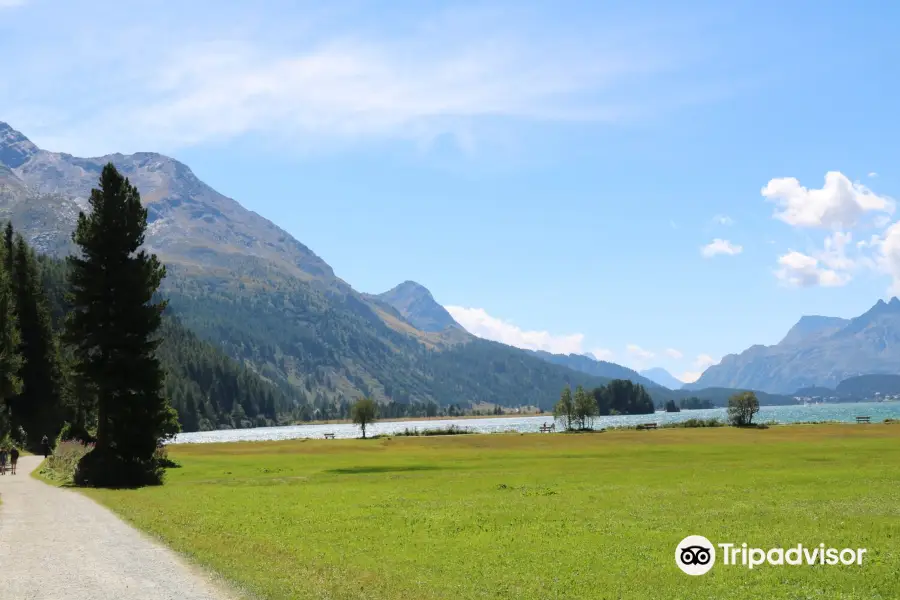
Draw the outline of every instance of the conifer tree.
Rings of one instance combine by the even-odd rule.
[[[21,371],[22,391],[13,401],[13,426],[20,426],[27,432],[29,445],[36,447],[44,434],[54,439],[62,425],[61,378],[58,350],[52,328],[49,308],[35,257],[20,234],[13,245],[13,287],[15,294],[15,311],[21,336],[19,348],[24,362]],[[7,226],[7,239],[13,230]]]
[[[4,244],[0,249],[0,440],[11,433],[11,417],[10,402],[21,392],[22,388],[20,373],[23,363],[19,348],[20,342],[20,335],[15,313],[14,295],[8,265],[6,247]]]
[[[74,346],[78,373],[91,383],[96,393],[97,405],[96,448],[83,459],[75,476],[79,483],[90,485],[135,485],[158,482],[162,474],[154,457],[160,441],[178,431],[177,420],[163,393],[164,373],[155,352],[160,342],[158,332],[166,302],[154,302],[154,296],[165,274],[165,269],[156,256],[141,249],[147,225],[147,210],[142,207],[138,190],[109,162],[101,172],[99,188],[91,191],[89,214],[80,213],[73,239],[80,249],[80,256],[69,257],[71,312],[66,324],[67,341]]]

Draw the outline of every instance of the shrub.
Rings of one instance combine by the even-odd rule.
[[[45,478],[64,484],[74,483],[76,469],[82,458],[93,450],[93,444],[87,444],[74,440],[66,440],[58,443],[53,452],[44,463],[40,472]]]
[[[452,435],[468,434],[472,433],[469,429],[455,425],[450,425],[444,428],[416,429],[405,428],[403,432],[396,433],[395,436],[429,436]]]
[[[161,484],[164,473],[164,466],[156,454],[149,460],[127,459],[108,449],[101,450],[94,448],[78,461],[73,478],[76,485],[87,487],[130,488]]]
[[[718,427],[722,427],[726,424],[717,418],[702,419],[700,418],[691,418],[684,421],[666,424],[661,427],[667,428],[695,428]]]

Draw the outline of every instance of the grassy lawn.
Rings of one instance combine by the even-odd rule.
[[[696,429],[609,432],[583,435],[495,435],[174,446],[169,452],[184,467],[170,470],[166,486],[135,491],[89,491],[92,496],[177,549],[264,598],[469,599],[730,599],[900,599],[900,425],[861,425],[780,426],[766,430]],[[709,574],[693,578],[680,572],[674,563],[675,547],[688,534],[764,548],[793,545],[868,548],[863,566],[729,567],[718,562]]]

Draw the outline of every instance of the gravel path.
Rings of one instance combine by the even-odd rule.
[[[41,457],[23,456],[19,462],[17,475],[13,476],[8,472],[0,477],[0,600],[229,600],[237,597],[201,574],[171,551],[138,532],[105,508],[77,492],[48,486],[28,474],[41,463]]]

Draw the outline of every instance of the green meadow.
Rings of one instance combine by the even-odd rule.
[[[88,494],[189,557],[260,598],[545,600],[550,599],[900,599],[900,425],[851,425],[778,426],[765,430],[724,428],[537,435],[514,434],[173,446],[169,454],[182,467],[169,470],[165,486],[128,491],[92,490]],[[868,549],[863,565],[731,567],[718,563],[708,574],[691,578],[674,564],[677,543],[689,534],[763,548],[819,545]]]

